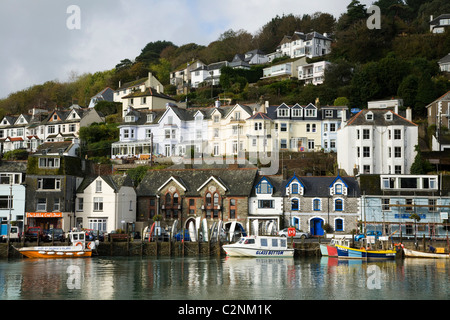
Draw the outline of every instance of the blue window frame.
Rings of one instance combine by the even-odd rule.
[[[292,199],[291,202],[291,210],[294,211],[298,211],[299,209],[299,199]]]
[[[336,219],[335,222],[335,231],[344,231],[343,228],[343,219]]]
[[[341,199],[336,199],[335,202],[335,211],[343,211],[343,200]]]
[[[291,186],[291,193],[294,194],[298,194],[299,192],[299,185],[297,183],[293,183]]]
[[[342,184],[336,184],[335,187],[335,194],[342,194],[343,190],[342,192],[343,187],[342,189]]]
[[[319,199],[314,199],[313,202],[313,210],[316,211],[320,211],[321,209],[321,200]]]
[[[257,187],[257,193],[260,194],[271,194],[272,192],[272,186],[267,182],[269,181],[261,181],[259,185]]]

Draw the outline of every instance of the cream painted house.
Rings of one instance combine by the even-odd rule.
[[[122,102],[122,117],[125,117],[130,107],[136,110],[147,110],[151,111],[158,110],[165,110],[167,103],[175,103],[174,99],[164,93],[164,86],[149,72],[149,77],[126,83],[122,86],[120,83],[118,88],[114,93],[114,102]]]
[[[128,176],[116,175],[110,176],[86,177],[77,189],[75,215],[76,227],[108,232],[119,229],[125,229],[127,225],[136,221],[136,194],[131,180]]]
[[[320,151],[322,147],[321,144],[321,122],[320,111],[315,105],[311,104],[304,106],[297,104],[290,106],[283,103],[279,106],[270,106],[268,109],[267,114],[273,121],[274,128],[273,135],[274,143],[278,144],[280,150],[285,150],[303,152]]]
[[[216,107],[210,114],[208,121],[208,146],[213,156],[230,155],[236,155],[246,150],[247,142],[246,130],[247,126],[246,120],[253,115],[253,109],[248,106],[237,104],[235,106],[225,107]]]

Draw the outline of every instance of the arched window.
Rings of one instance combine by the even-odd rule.
[[[206,195],[206,204],[207,206],[211,206],[212,200],[211,202],[212,198],[211,200],[211,195],[212,194],[208,193]]]
[[[171,205],[171,200],[172,202],[171,196],[170,192],[169,194],[168,192],[165,197],[165,205],[167,206]]]
[[[178,205],[179,203],[179,197],[178,193],[174,193],[173,198],[173,203],[174,205]]]
[[[213,197],[213,204],[215,207],[219,206],[219,194],[217,193],[215,193]]]
[[[291,210],[298,211],[299,209],[299,200],[297,199],[292,199],[291,202]]]

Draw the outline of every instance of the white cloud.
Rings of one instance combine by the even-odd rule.
[[[297,15],[310,14],[318,11],[330,13],[337,16],[346,9],[347,1],[323,0],[310,1],[288,0],[225,0],[221,1],[201,0],[70,0],[2,0],[0,14],[0,29],[5,30],[0,37],[2,44],[0,51],[0,98],[5,97],[10,93],[47,81],[57,79],[65,82],[72,71],[78,74],[111,69],[124,58],[134,59],[147,43],[160,40],[172,41],[176,45],[191,43],[206,45],[215,40],[225,31],[243,29],[253,34],[276,15],[291,14]],[[66,11],[70,5],[78,5],[81,10],[81,30],[69,30],[66,25],[66,20],[71,16]]]

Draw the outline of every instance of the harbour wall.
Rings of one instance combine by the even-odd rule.
[[[199,242],[143,242],[138,239],[133,241],[109,241],[101,242],[98,247],[94,250],[93,256],[107,257],[116,256],[144,256],[155,257],[159,256],[176,257],[191,257],[226,256],[222,248],[223,243]],[[294,243],[295,253],[295,257],[310,256],[320,256],[320,242],[313,242],[303,241]],[[11,243],[8,250],[7,243],[0,243],[0,259],[15,258],[21,258],[22,256],[14,247],[19,248],[26,246],[36,246],[36,243]],[[436,247],[444,247],[448,253],[448,243],[444,240],[428,241],[418,243],[418,250],[426,250],[429,244]],[[406,248],[415,249],[415,242],[407,240],[402,242]],[[55,243],[55,245],[67,245],[67,243]],[[49,243],[42,243],[43,246],[49,246]]]

